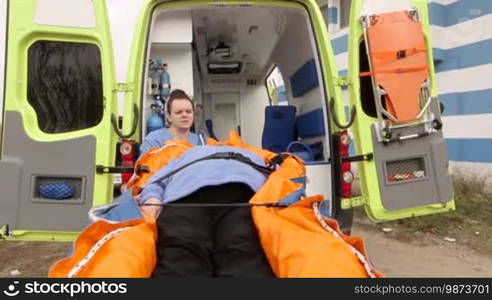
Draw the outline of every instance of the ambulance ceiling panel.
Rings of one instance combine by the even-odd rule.
[[[245,76],[252,76],[263,75],[271,65],[270,56],[289,19],[295,16],[300,17],[291,9],[260,7],[223,7],[215,8],[195,9],[192,14],[194,34],[198,55],[202,70],[207,70],[207,63],[241,62],[242,66],[241,74]]]
[[[192,43],[196,52],[201,72],[206,76],[212,74],[227,74],[213,71],[210,66],[230,68],[240,65],[240,73],[233,72],[228,73],[247,77],[264,76],[272,66],[271,55],[282,35],[291,35],[293,32],[286,32],[289,23],[297,23],[296,19],[305,18],[305,12],[299,9],[292,8],[259,6],[209,6],[183,9],[165,10],[155,17],[151,36],[152,42],[157,44],[182,43]],[[308,34],[307,29],[296,29],[292,39],[293,47],[303,47],[295,44],[295,34]]]

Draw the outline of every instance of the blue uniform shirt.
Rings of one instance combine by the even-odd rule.
[[[166,141],[173,140],[173,137],[167,128],[162,128],[151,132],[145,137],[143,142],[140,147],[140,157],[151,148],[154,147],[162,147]],[[202,137],[194,133],[190,132],[188,136],[188,142],[189,142],[195,145],[201,145],[205,144]]]

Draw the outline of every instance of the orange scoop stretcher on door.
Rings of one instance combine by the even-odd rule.
[[[376,104],[377,115],[380,122],[379,127],[380,142],[389,142],[420,137],[441,129],[442,125],[440,120],[436,118],[429,108],[432,100],[431,93],[431,86],[427,51],[422,27],[417,10],[409,10],[370,15],[361,17],[364,31],[367,53],[369,58],[370,72],[360,72],[360,77],[371,76]],[[393,129],[415,126],[425,124],[425,133],[393,137]]]

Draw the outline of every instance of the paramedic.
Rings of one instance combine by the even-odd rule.
[[[143,205],[142,209],[151,214],[157,219],[158,236],[157,245],[157,262],[152,277],[274,277],[261,245],[251,215],[251,206],[233,206],[229,204],[247,203],[266,180],[266,174],[254,166],[264,167],[264,162],[259,156],[243,149],[226,146],[204,146],[190,148],[179,158],[172,160],[167,166],[155,173],[141,193],[139,201],[146,204],[164,204],[164,208],[157,206]],[[200,159],[217,153],[239,153],[243,160],[233,159]],[[165,175],[174,172],[171,176]]]
[[[177,89],[172,91],[166,104],[166,116],[168,128],[164,128],[153,131],[145,137],[140,148],[140,156],[153,147],[162,147],[165,141],[176,139],[187,141],[195,145],[201,145],[205,144],[202,137],[190,132],[194,119],[194,107],[193,102],[183,90]]]

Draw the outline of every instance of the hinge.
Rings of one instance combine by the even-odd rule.
[[[132,82],[126,83],[128,82],[118,82],[120,83],[116,83],[113,89],[113,92],[132,92],[133,90],[133,84]]]
[[[4,225],[0,226],[0,239],[3,239],[8,238],[12,236],[12,231],[11,233],[10,226],[7,224],[2,224]]]
[[[346,87],[352,84],[349,78],[347,77],[338,77],[334,79],[335,84],[342,87]]]
[[[344,209],[349,209],[355,207],[361,206],[365,204],[366,202],[366,201],[365,197],[361,196],[357,196],[359,197],[343,198],[341,200],[341,208]]]

